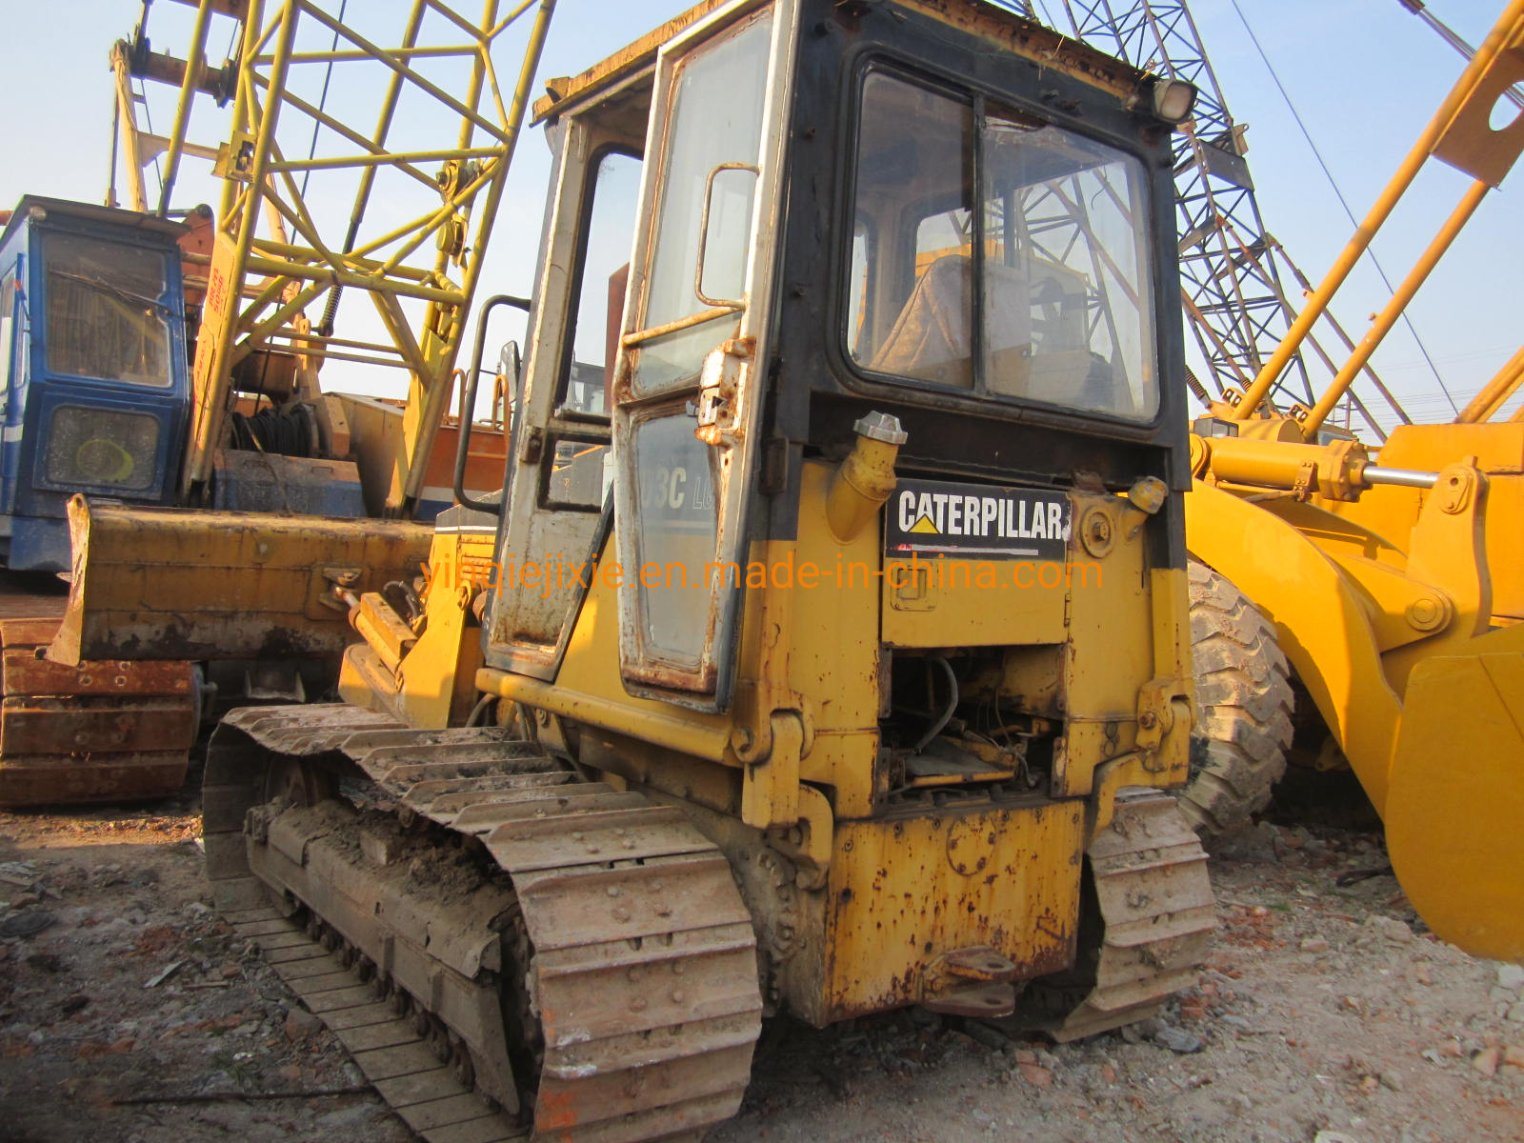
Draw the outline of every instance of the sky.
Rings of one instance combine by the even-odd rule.
[[[1363,216],[1464,67],[1463,59],[1396,0],[1238,0],[1194,0],[1191,7],[1233,117],[1248,127],[1249,157],[1266,226],[1314,281],[1320,279],[1353,229],[1245,29],[1242,9],[1355,214]],[[10,206],[25,192],[98,202],[104,196],[111,143],[110,43],[130,33],[140,9],[139,0],[0,0],[7,41],[8,114],[0,133],[0,204]],[[1524,296],[1524,234],[1507,199],[1519,191],[1507,182],[1488,199],[1408,311],[1439,374],[1437,379],[1407,328],[1396,329],[1375,357],[1376,368],[1418,419],[1450,419],[1449,394],[1462,404],[1519,348],[1518,299]],[[550,163],[548,148],[535,130],[520,145],[484,267],[479,296],[530,291]],[[540,72],[542,78],[577,73],[679,12],[682,0],[559,0]],[[1433,163],[1375,242],[1376,253],[1394,282],[1404,274],[1468,185],[1464,175]],[[1335,301],[1334,311],[1356,337],[1389,295],[1367,259]],[[1502,7],[1501,0],[1431,0],[1428,9],[1475,45],[1481,42]],[[402,374],[333,363],[323,373],[329,387],[400,395]],[[192,10],[160,0],[153,7],[149,30],[156,48],[180,50]],[[366,130],[374,117],[374,94],[337,83],[326,107],[338,117]],[[201,163],[189,159],[175,196],[179,202],[218,201],[219,191]],[[362,300],[345,297],[339,336],[371,335],[374,319]],[[454,126],[426,116],[407,124],[421,146],[453,140]],[[401,0],[366,0],[362,18],[391,27],[401,24]],[[203,100],[192,130],[198,140],[216,136],[224,113]],[[164,88],[151,104],[161,131],[173,107],[173,93]],[[1063,0],[1038,0],[1038,6],[1063,27]],[[377,221],[401,210],[401,200],[381,195]],[[498,62],[505,74],[515,67],[515,44],[506,41]],[[219,57],[227,35],[214,29],[212,42]],[[506,320],[490,341],[517,333]]]

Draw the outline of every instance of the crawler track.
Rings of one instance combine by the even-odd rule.
[[[221,910],[264,944],[278,972],[335,1031],[398,1114],[432,1143],[510,1138],[532,1125],[536,1137],[576,1140],[639,1140],[695,1132],[735,1114],[746,1085],[761,1012],[754,933],[724,857],[679,811],[580,777],[530,743],[510,741],[497,729],[418,731],[343,705],[239,710],[222,722],[209,751],[204,805],[208,868]]]
[[[1086,991],[1074,993],[1077,1003],[1051,1035],[1065,1043],[1151,1017],[1169,996],[1193,984],[1216,924],[1214,902],[1201,843],[1171,796],[1154,792],[1120,794],[1111,824],[1094,838],[1087,854],[1101,931],[1087,940],[1082,930],[1082,956],[1090,962],[1077,967]]]

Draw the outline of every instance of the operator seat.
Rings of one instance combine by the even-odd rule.
[[[1033,286],[1022,270],[986,260],[986,348],[989,355],[988,387],[993,393],[1085,407],[1106,407],[1111,372],[1089,349],[1045,344],[1034,348],[1032,312]],[[961,252],[937,259],[921,275],[894,324],[867,366],[872,370],[967,390],[973,389],[971,332],[972,320],[973,261]],[[1050,277],[1039,278],[1042,301],[1062,288]]]
[[[919,278],[901,312],[868,365],[874,371],[918,379],[963,389],[973,389],[971,330],[972,320],[973,261],[967,254],[949,254],[933,262]],[[1019,271],[991,263],[985,267],[990,286],[986,303],[986,323],[997,372],[1003,358],[1031,354],[1031,320],[1026,279]]]

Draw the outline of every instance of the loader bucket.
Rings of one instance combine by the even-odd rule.
[[[1436,934],[1478,956],[1524,962],[1524,744],[1524,624],[1499,630],[1473,640],[1462,653],[1437,656],[1417,666],[1410,677],[1384,811],[1387,841],[1396,877],[1421,917]]]

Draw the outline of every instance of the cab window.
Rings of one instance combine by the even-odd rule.
[[[1144,165],[1116,148],[973,97],[937,90],[888,72],[873,71],[864,80],[856,168],[854,234],[871,233],[877,240],[864,246],[854,239],[843,335],[849,359],[864,373],[1007,401],[1036,402],[1139,420],[1152,419],[1158,406]]]
[[[46,236],[43,246],[46,304],[46,362],[50,372],[94,379],[168,388],[173,382],[166,257],[162,251],[99,241],[81,235],[54,233]]]

